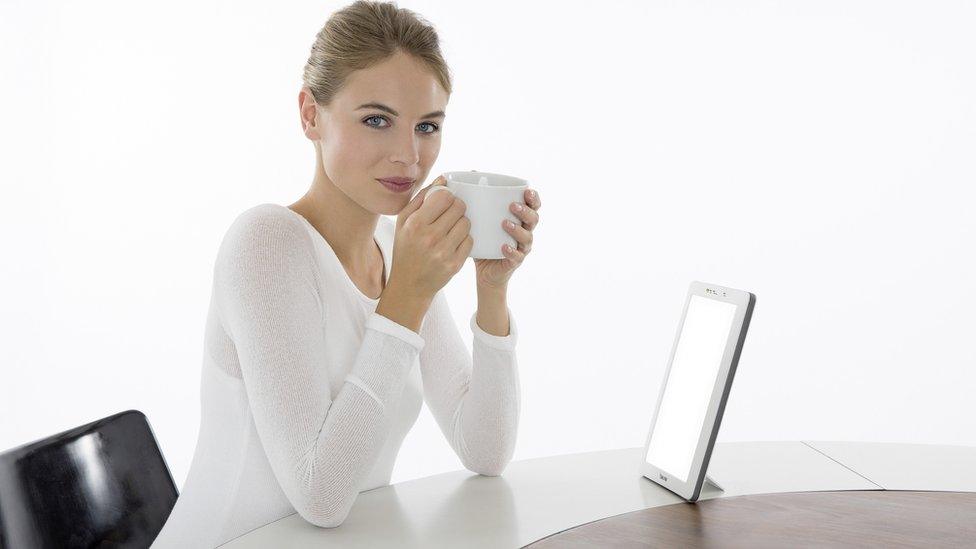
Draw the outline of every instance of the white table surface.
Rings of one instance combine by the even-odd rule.
[[[568,528],[615,515],[684,501],[638,473],[643,447],[536,458],[511,462],[500,477],[486,477],[462,470],[399,483],[360,493],[347,519],[337,528],[317,528],[294,514],[246,534],[220,547],[231,549],[328,547],[413,548],[518,548]],[[764,493],[841,490],[921,490],[976,491],[976,447],[860,442],[774,441],[716,443],[707,474],[724,488],[723,492],[706,487],[700,499]]]

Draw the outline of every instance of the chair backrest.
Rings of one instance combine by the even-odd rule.
[[[0,454],[0,548],[148,547],[164,525],[177,499],[178,492],[145,415],[137,410],[128,410],[7,451]]]

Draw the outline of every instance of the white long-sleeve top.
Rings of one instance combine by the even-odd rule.
[[[366,297],[351,280],[328,243],[306,219],[287,207],[271,203],[251,207],[234,220],[222,241],[215,261],[212,294],[206,323],[201,384],[201,419],[195,454],[175,507],[154,543],[153,548],[213,547],[295,512],[320,527],[338,527],[347,516],[360,492],[389,484],[397,452],[425,401],[453,450],[467,469],[483,475],[500,475],[514,453],[520,407],[520,391],[515,350],[518,330],[509,310],[510,335],[502,337],[485,333],[471,314],[472,352],[467,351],[442,291],[436,294],[423,320],[419,334],[375,312],[379,300]],[[389,280],[395,227],[392,221],[380,215],[374,237],[384,257],[384,280]]]

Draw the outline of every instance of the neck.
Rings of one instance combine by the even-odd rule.
[[[342,264],[349,270],[357,274],[366,274],[376,269],[378,252],[374,237],[379,215],[365,209],[342,192],[320,169],[310,189],[304,196],[289,207],[307,219],[329,244]]]

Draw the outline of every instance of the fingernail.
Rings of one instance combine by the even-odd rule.
[[[505,220],[505,226],[510,229],[515,227],[513,222],[509,220]]]
[[[515,209],[517,212],[521,212],[523,210],[523,206],[520,204],[516,203],[515,205]]]

